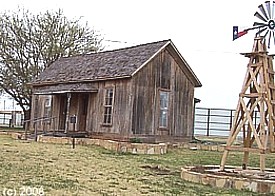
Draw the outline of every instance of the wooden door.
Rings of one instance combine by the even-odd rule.
[[[67,109],[67,99],[66,95],[61,95],[60,98],[60,103],[59,118],[59,130],[65,130],[66,117]]]
[[[86,131],[86,122],[87,118],[88,106],[89,95],[87,94],[81,94],[79,98],[79,110],[78,114],[79,114],[78,118],[79,126],[79,131]]]

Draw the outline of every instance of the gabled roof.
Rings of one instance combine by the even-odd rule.
[[[43,71],[38,78],[33,80],[31,83],[34,86],[68,83],[84,82],[103,80],[123,78],[131,77],[156,55],[165,48],[169,45],[171,45],[179,56],[181,60],[184,60],[178,52],[171,41],[170,39],[162,41],[144,44],[120,49],[109,51],[76,56],[70,57],[63,57],[56,61]],[[200,82],[192,71],[188,64],[184,61],[185,66],[187,66],[187,71],[189,71],[196,86],[201,86]]]

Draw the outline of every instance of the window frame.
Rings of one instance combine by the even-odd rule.
[[[170,104],[170,91],[166,89],[159,89],[159,111],[158,120],[159,128],[162,129],[168,129],[169,127],[169,120]],[[163,107],[162,104],[161,93],[165,93],[167,97],[166,98],[166,107]],[[164,122],[163,119],[163,112],[166,112],[165,116],[166,118],[165,123],[162,122]]]
[[[45,117],[49,117],[47,118],[51,117],[52,109],[52,96],[48,96],[50,97],[45,98],[44,105],[44,109],[43,116]]]
[[[114,104],[115,88],[113,87],[106,87],[104,90],[103,107],[103,120],[102,125],[107,126],[112,126],[113,122],[113,110]],[[112,96],[109,96],[109,91],[112,90]],[[111,99],[112,100],[107,101],[107,99]]]

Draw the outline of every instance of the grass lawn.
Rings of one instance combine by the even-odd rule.
[[[257,195],[256,193],[219,189],[187,182],[180,178],[180,168],[185,165],[219,164],[222,152],[198,151],[193,151],[185,149],[177,149],[169,150],[169,153],[164,155],[142,155],[118,154],[101,148],[96,146],[78,146],[74,149],[69,145],[47,144],[32,142],[14,140],[7,136],[0,136],[0,195],[3,195],[3,190],[10,189],[19,190],[23,187],[36,188],[42,187],[46,195],[131,195],[232,195]],[[242,158],[242,153],[230,153],[227,164],[239,166]],[[267,167],[275,167],[275,155],[268,155],[266,162]],[[258,166],[259,160],[258,154],[250,157],[251,161],[249,166]]]
[[[5,132],[13,131],[14,132],[24,132],[25,130],[21,127],[17,127],[9,128],[11,127],[0,126],[0,131]]]

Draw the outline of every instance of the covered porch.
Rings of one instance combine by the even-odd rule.
[[[91,117],[90,112],[89,114],[90,103],[94,96],[98,91],[97,86],[90,83],[76,83],[72,84],[61,84],[49,86],[37,87],[34,89],[32,106],[33,118],[32,126],[36,122],[36,127],[38,131],[49,132],[56,132],[63,133],[67,134],[71,132],[87,132],[88,124]]]

